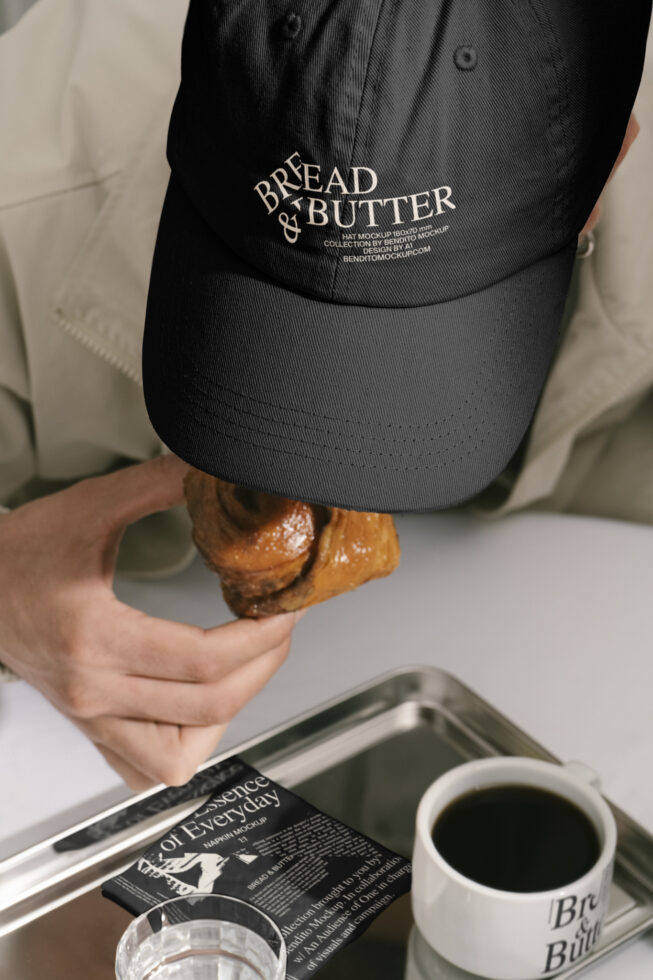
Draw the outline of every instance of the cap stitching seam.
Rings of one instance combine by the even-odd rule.
[[[259,414],[251,410],[239,408],[217,398],[218,402],[238,413],[274,422],[275,424],[297,428],[307,431],[311,430],[330,435],[343,436],[341,431],[333,432],[329,429],[276,419],[272,419],[268,416]],[[384,443],[416,442],[418,438],[394,439],[378,435],[373,437]],[[182,374],[201,394],[216,397],[204,389],[186,372],[182,370]],[[428,425],[442,425],[451,419],[461,416],[461,412],[455,413],[429,422]],[[231,390],[217,384],[203,373],[193,364],[193,372],[213,385],[227,391]],[[484,394],[495,375],[494,370],[485,377],[485,384],[480,393]],[[372,428],[374,424],[360,420],[346,420],[342,420],[348,424],[354,422],[368,428]],[[480,376],[468,393],[473,396],[478,390],[480,383]],[[270,407],[286,410],[285,406],[275,405],[274,403],[262,402]],[[255,402],[260,401],[238,392],[233,393]],[[478,369],[483,369],[487,365],[489,358],[485,357]],[[471,419],[478,415],[478,407],[475,407],[468,419]],[[424,437],[423,442],[433,442],[437,437]],[[413,427],[407,426],[405,428],[426,428],[427,425]],[[289,410],[304,414],[298,408]],[[306,413],[316,418],[321,418],[314,413]],[[469,405],[469,398],[464,401],[464,405]],[[502,305],[501,314],[505,305],[505,300]],[[391,422],[386,427],[394,427]],[[493,368],[496,367],[496,359],[493,363]],[[450,435],[449,431],[444,435]]]
[[[436,456],[448,456],[452,450],[458,449],[470,441],[478,431],[478,425],[462,439],[441,450],[421,452],[416,454],[408,453],[378,452],[344,446],[334,446],[292,436],[293,444],[298,443],[302,445],[311,446],[319,449],[336,450],[340,452],[373,457],[408,459]],[[260,435],[268,436],[273,439],[288,438],[280,434],[249,426],[239,421],[229,423]],[[187,396],[187,401],[211,417],[222,419],[222,416],[198,402]],[[495,418],[484,431],[488,432],[493,430],[499,423],[499,419]],[[181,396],[177,396],[180,403],[184,400]]]
[[[209,424],[200,418],[182,404],[182,400],[177,394],[173,394],[173,398],[196,421],[214,435],[218,434],[251,447],[269,450],[286,455],[291,455],[318,462],[334,463],[360,469],[379,469],[400,472],[441,469],[453,463],[462,461],[484,444],[485,439],[476,442],[473,447],[461,455],[453,459],[449,458],[437,464],[413,467],[403,467],[385,466],[359,461],[333,459],[324,455],[313,456],[287,449],[256,443],[249,439],[243,439]],[[270,435],[239,423],[234,423],[259,435]],[[485,431],[489,434],[498,426],[499,420],[495,419]],[[320,444],[309,443],[320,448],[343,451],[341,447],[321,446]],[[195,407],[210,414],[204,407],[193,402]],[[380,457],[386,457],[393,454],[379,454],[373,454]],[[458,443],[452,449],[458,448],[465,443]]]
[[[248,409],[240,408],[213,396],[214,400],[237,413],[270,422],[281,426],[285,426],[307,431],[313,431],[320,434],[332,435],[341,437],[348,434],[341,431],[334,431],[330,429],[277,419]],[[383,443],[396,443],[417,442],[419,437],[400,439],[387,438],[378,435],[371,437]],[[210,395],[187,374],[183,372],[183,377],[189,379],[191,383],[201,394]],[[426,437],[420,441],[427,442],[433,442],[440,438],[451,435],[451,430],[438,436]],[[463,413],[455,413],[439,421],[444,424],[451,419],[459,417]],[[493,375],[489,375],[485,385],[480,394],[485,393]],[[479,413],[477,408],[472,414],[467,416],[467,420],[472,420]],[[359,420],[359,424],[371,428],[373,423],[367,423]],[[478,382],[471,391],[475,392],[478,386]],[[409,453],[401,453],[397,455],[412,455]],[[468,405],[468,399],[464,402]],[[391,453],[387,455],[395,455]]]
[[[349,173],[353,164],[361,119],[361,111],[367,85],[374,46],[381,18],[381,14],[385,0],[380,0],[379,8],[370,47],[361,93],[358,109],[356,124],[351,150],[349,164]],[[335,298],[334,297],[339,270],[342,266],[341,257],[339,252],[336,257],[332,279],[331,288],[331,299]],[[362,23],[358,30],[359,41],[363,34]],[[340,228],[340,234],[339,239],[342,244],[344,230]],[[347,275],[350,269],[347,267]],[[344,287],[347,288],[347,282]]]
[[[557,221],[559,216],[564,227],[562,220],[564,212],[564,205],[562,189],[562,173],[557,142],[555,138],[554,127],[555,119],[554,108],[557,94],[552,88],[546,70],[540,74],[543,79],[546,91],[548,106],[548,116],[550,137],[553,150],[553,155],[556,172],[556,193],[555,206],[551,209],[552,225],[552,232],[555,238],[557,230]],[[533,0],[528,0],[530,8],[545,37],[555,76],[557,81],[556,59],[553,52],[551,43],[544,29],[542,21],[535,8]],[[565,149],[568,153],[566,136],[564,127],[560,121]]]
[[[388,33],[386,30],[386,36],[381,55],[378,60],[372,84],[372,92],[368,117],[368,122],[364,145],[364,161],[369,160],[370,139],[372,130],[369,120],[374,118],[374,113],[378,98],[378,92],[380,72],[379,65],[383,62],[388,44]],[[381,1],[370,52],[370,64],[375,50],[376,37],[384,9],[384,0]],[[353,263],[345,265],[345,272],[344,296],[349,295]],[[356,148],[356,138],[352,150],[352,165]],[[363,103],[365,90],[365,86],[361,98],[361,110]],[[342,256],[338,253],[338,262],[342,264]]]
[[[538,57],[538,53],[531,42],[529,28],[523,19],[523,12],[518,0],[511,0],[513,9],[522,28],[522,33],[526,40],[533,56],[532,62],[544,87],[548,110],[548,140],[556,176],[556,196],[555,205],[551,209],[551,220],[552,232],[555,240],[557,236],[558,228],[556,224],[557,212],[564,213],[564,204],[562,192],[562,175],[554,132],[554,121],[553,108],[556,103],[555,93],[551,89],[547,74],[542,68]],[[533,0],[528,0],[529,7],[539,26],[541,26],[541,21],[533,5]],[[555,67],[555,62],[550,41],[546,38],[547,47],[553,63]],[[561,127],[566,149],[567,145],[566,134],[561,115]]]
[[[371,429],[374,424],[358,419],[352,419],[327,416],[258,398],[219,383],[202,371],[190,353],[182,348],[178,340],[175,345],[178,353],[182,359],[185,357],[192,369],[193,373],[206,381],[213,387],[245,399],[256,404],[291,412],[308,417],[350,425],[357,424]],[[457,413],[450,414],[418,425],[385,423],[385,427],[418,430],[441,424],[455,417]],[[504,287],[503,294],[498,313],[498,320],[502,318],[508,298],[508,290]],[[182,375],[193,383],[198,390],[204,394],[209,394],[200,387],[182,367]],[[224,402],[235,411],[239,411],[245,414],[256,414],[243,409],[239,409]],[[381,436],[376,436],[382,441],[389,441],[393,442],[409,440],[386,439]],[[489,359],[487,355],[480,364],[480,368],[484,368]],[[478,380],[470,391],[470,396],[477,390]],[[297,426],[299,423],[283,422],[279,424]],[[305,428],[309,427],[299,425],[298,427]],[[467,398],[463,404],[468,404]],[[505,328],[503,334],[508,332]]]
[[[559,94],[563,95],[562,104],[559,109],[559,122],[565,147],[567,165],[575,157],[575,148],[571,143],[566,124],[566,119],[569,113],[569,93],[567,73],[564,58],[557,42],[556,32],[545,3],[540,7],[547,22],[549,34],[549,48],[553,55],[552,59],[554,70],[558,84]],[[561,180],[560,192],[563,227],[567,216],[567,203]],[[535,5],[534,0],[529,0],[533,9]]]
[[[361,92],[361,99],[359,103],[354,134],[350,156],[350,168],[353,158],[354,148],[356,140],[360,115],[360,107],[362,100],[369,64],[369,59],[368,61],[365,78],[363,82],[363,88]],[[330,294],[330,298],[333,299],[340,260],[339,252],[336,251],[331,279]],[[354,58],[349,63],[348,80],[348,85],[353,88]],[[357,46],[360,45],[362,37],[362,22],[358,25],[356,38]],[[342,242],[343,228],[340,231],[340,242]]]
[[[472,437],[471,434],[460,442],[455,443],[447,448],[433,452],[422,452],[418,454],[404,453],[377,453],[372,451],[346,447],[338,447],[340,451],[347,452],[353,452],[367,455],[389,457],[397,456],[407,458],[414,458],[417,454],[421,457],[425,456],[437,456],[457,448],[467,442]],[[244,409],[240,409],[228,403],[221,402],[225,407],[230,408],[234,413],[259,418],[277,425],[284,426],[290,426],[303,429],[307,431],[313,427],[304,426],[296,423],[290,423],[273,419],[258,415],[254,412]],[[221,418],[218,413],[212,411],[198,401],[197,402],[185,391],[183,397],[180,393],[175,393],[176,400],[180,402],[186,399],[191,403],[209,415],[216,418]],[[279,433],[264,432],[259,429],[254,429],[237,420],[234,424],[238,425],[250,431],[269,436],[271,438],[290,438]],[[319,448],[328,449],[333,448],[328,445],[301,439],[297,437],[297,441],[303,444],[315,446]],[[491,371],[480,394],[485,394],[490,383],[496,374],[496,370]],[[501,318],[507,302],[508,294],[505,290],[499,313]],[[202,388],[192,381],[189,375],[182,371],[184,377],[189,378],[198,390],[203,393]],[[387,440],[382,437],[376,437],[381,442],[395,442],[399,440]],[[499,419],[492,423],[486,431],[492,431]],[[506,387],[508,391],[514,386],[509,382]],[[493,369],[496,369],[497,361],[493,361]],[[470,420],[473,416],[477,413],[478,409],[471,416],[467,416]],[[532,322],[534,312],[531,312],[530,322]],[[368,424],[359,420],[355,420],[364,425]],[[478,425],[474,428],[474,432],[478,432]],[[472,391],[476,390],[477,385],[475,385]],[[331,434],[329,430],[324,430],[329,434]],[[216,400],[220,403],[220,398]]]
[[[374,424],[360,419],[353,419],[323,415],[286,405],[283,405],[259,398],[217,382],[202,370],[188,350],[182,348],[178,340],[174,345],[182,359],[186,358],[194,373],[215,388],[242,398],[257,405],[266,406],[309,418],[349,425],[355,424],[371,429]],[[419,424],[378,423],[379,428],[404,429],[410,431],[416,431],[429,428],[435,425],[440,425],[454,417],[456,413]],[[308,429],[313,428],[319,431],[318,427],[302,426],[296,423],[272,419],[275,423]],[[223,402],[234,411],[259,417],[254,413]],[[505,288],[499,312],[499,318],[503,313],[507,299],[507,291]],[[189,379],[201,393],[207,394],[197,383],[193,381],[189,374],[182,369],[183,376]],[[380,435],[374,437],[383,442],[407,442],[408,440],[387,439]],[[480,366],[485,367],[488,359],[486,355]],[[478,384],[475,384],[470,393],[476,392]],[[468,398],[462,404],[468,404]],[[532,323],[532,316],[528,322]]]

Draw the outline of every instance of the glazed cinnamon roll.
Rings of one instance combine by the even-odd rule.
[[[392,515],[353,511],[310,504],[237,486],[191,467],[184,478],[185,497],[192,522],[192,538],[206,565],[220,577],[223,597],[236,616],[254,618],[295,610],[321,602],[373,579],[391,574],[399,563],[399,543]]]

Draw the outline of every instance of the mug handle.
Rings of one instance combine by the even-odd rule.
[[[600,791],[601,787],[601,780],[599,775],[589,766],[579,761],[573,760],[564,763],[562,767],[584,782],[588,783],[596,789]]]

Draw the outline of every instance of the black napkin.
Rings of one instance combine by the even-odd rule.
[[[288,955],[287,980],[300,980],[315,973],[343,946],[358,937],[383,910],[410,888],[411,866],[406,859],[319,810],[234,756],[212,767],[219,788],[201,806],[158,840],[127,871],[102,883],[102,894],[137,915],[168,899],[199,892],[229,895],[250,902],[274,920],[285,938]]]

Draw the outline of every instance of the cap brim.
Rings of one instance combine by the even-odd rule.
[[[553,357],[574,259],[574,249],[567,248],[478,293],[432,306],[381,308],[326,302],[284,287],[245,262],[210,229],[172,176],[163,207],[152,269],[143,342],[143,382],[146,407],[154,429],[170,449],[193,466],[235,484],[308,502],[364,511],[399,512],[442,509],[467,500],[485,488],[506,466],[527,431]]]

